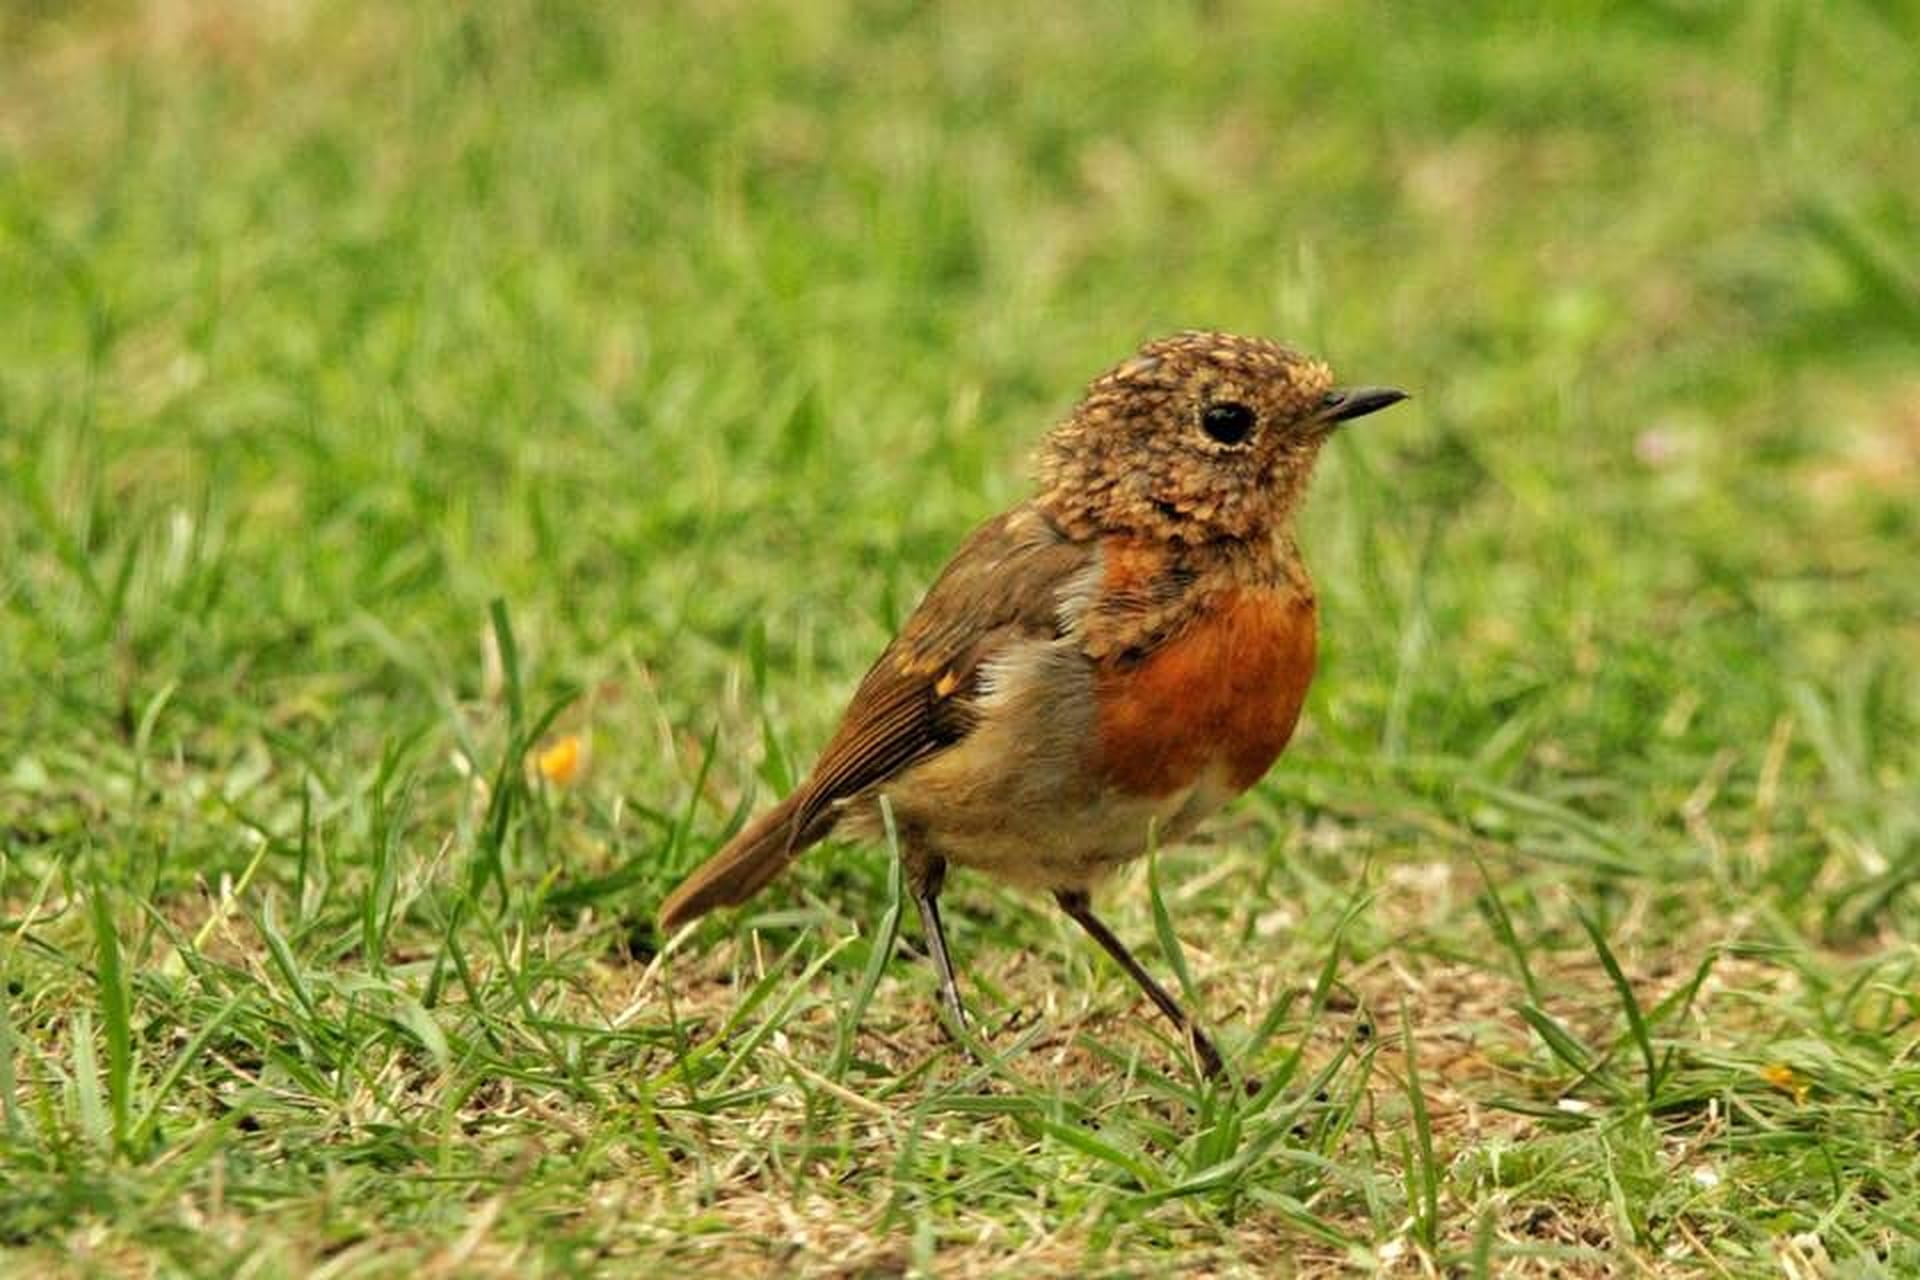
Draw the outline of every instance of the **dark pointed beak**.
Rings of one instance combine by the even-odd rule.
[[[1407,399],[1409,394],[1398,389],[1383,387],[1357,387],[1353,388],[1336,388],[1328,392],[1323,402],[1323,407],[1318,416],[1319,420],[1328,424],[1343,422],[1365,416]]]

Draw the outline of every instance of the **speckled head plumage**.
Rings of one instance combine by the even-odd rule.
[[[1381,388],[1341,390],[1327,365],[1273,340],[1190,330],[1154,341],[1094,381],[1070,416],[1051,431],[1040,451],[1041,504],[1062,528],[1077,537],[1103,532],[1141,535],[1190,543],[1256,538],[1282,529],[1299,503],[1322,445],[1337,424],[1405,398],[1403,393]]]

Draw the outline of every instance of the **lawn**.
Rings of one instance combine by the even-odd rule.
[[[1920,1274],[1920,93],[1920,8],[1906,3],[1000,5],[97,0],[0,8],[0,1269],[20,1274],[397,1275]],[[866,665],[970,527],[1028,492],[1031,448],[1090,378],[1151,336],[1196,325],[1282,337],[1415,399],[1334,442],[1299,530],[1322,597],[1322,665],[1294,746],[1252,794],[1100,895],[1102,913],[1159,973],[1184,972],[1225,1053],[1261,1090],[1204,1086],[1149,1004],[1050,902],[959,873],[944,903],[985,1051],[969,1059],[932,1020],[934,980],[884,847],[829,844],[748,907],[663,939],[651,921],[667,888],[806,768]]]

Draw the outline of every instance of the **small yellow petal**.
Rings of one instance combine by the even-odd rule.
[[[1797,1103],[1804,1103],[1810,1091],[1810,1085],[1800,1078],[1787,1063],[1772,1063],[1760,1069],[1759,1074],[1769,1085],[1792,1096]]]
[[[552,745],[539,752],[536,759],[537,768],[542,777],[556,785],[565,786],[574,782],[580,772],[583,756],[581,737],[576,734],[568,734],[555,741]]]

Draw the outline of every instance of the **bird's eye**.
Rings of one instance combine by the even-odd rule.
[[[1222,444],[1235,445],[1244,443],[1251,435],[1257,423],[1257,417],[1254,411],[1246,405],[1235,402],[1218,402],[1206,407],[1202,417],[1202,428],[1210,438]]]

